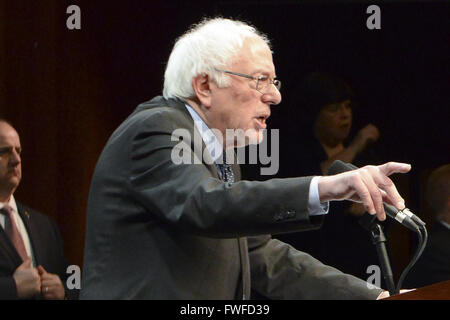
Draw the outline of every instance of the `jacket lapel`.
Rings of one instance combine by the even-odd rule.
[[[196,139],[192,139],[192,147],[194,151],[201,150],[202,155],[197,154],[201,159],[203,164],[207,166],[211,173],[218,179],[220,179],[218,170],[211,157],[209,152],[205,152],[206,146],[190,115],[183,102],[179,102],[178,100],[168,100],[168,104],[172,107],[176,108],[185,113],[187,117],[191,120],[191,126],[187,129],[195,135],[198,135],[202,144],[201,146],[197,145]],[[251,282],[249,260],[247,238],[237,238],[239,250],[241,267],[241,280],[242,296],[241,298],[245,300],[250,299],[250,294]],[[233,173],[235,174],[235,182],[239,181],[241,177],[240,168],[239,164],[235,163],[232,166]],[[234,158],[237,159],[236,153]]]
[[[168,99],[167,104],[171,107],[176,109],[182,112],[189,120],[190,126],[187,128],[191,134],[191,146],[199,160],[203,163],[216,178],[220,179],[218,171],[209,153],[210,152],[205,152],[206,146],[202,138],[201,134],[196,127],[192,118],[183,101],[172,99]],[[199,137],[196,140],[195,137]]]
[[[39,230],[37,230],[33,218],[28,209],[21,204],[16,202],[19,214],[25,226],[30,242],[36,265],[39,265],[40,258],[42,255],[42,251],[41,253],[39,249],[43,246],[40,245]]]

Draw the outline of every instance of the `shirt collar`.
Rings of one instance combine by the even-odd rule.
[[[191,116],[198,131],[199,131],[208,151],[210,154],[213,161],[216,162],[222,155],[223,151],[223,147],[219,140],[195,110],[189,105],[186,102],[185,105]]]
[[[0,209],[2,209],[5,205],[9,205],[13,210],[13,212],[18,212],[17,205],[13,195],[11,195],[10,200],[8,202],[4,203],[0,202]]]

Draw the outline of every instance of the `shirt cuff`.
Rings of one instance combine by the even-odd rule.
[[[310,216],[323,215],[328,213],[329,209],[329,202],[327,202],[321,203],[320,200],[318,188],[318,181],[320,177],[316,175],[311,181],[309,191],[309,197],[308,204],[309,214]]]

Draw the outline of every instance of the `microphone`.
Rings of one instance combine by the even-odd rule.
[[[420,230],[418,226],[423,227],[425,226],[425,223],[408,209],[399,210],[393,206],[385,203],[383,203],[384,208],[387,215],[394,219],[412,231],[420,233]],[[328,175],[333,175],[344,172],[354,170],[359,168],[350,163],[346,163],[339,160],[335,160],[332,164],[328,170]]]

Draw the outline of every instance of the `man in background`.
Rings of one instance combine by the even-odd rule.
[[[32,209],[27,207],[16,201],[13,194],[19,185],[22,176],[21,155],[22,150],[18,133],[7,121],[0,119],[0,299],[64,299],[66,294],[62,279],[65,279],[67,264],[64,255],[61,238],[56,224],[49,218]]]
[[[427,201],[434,213],[435,221],[431,228],[427,245],[421,257],[405,279],[405,285],[411,287],[420,287],[448,280],[450,280],[450,164],[446,164],[441,166],[433,171],[428,178],[425,192]]]

